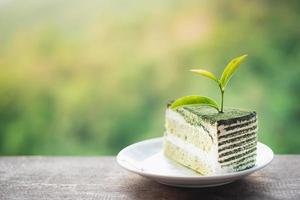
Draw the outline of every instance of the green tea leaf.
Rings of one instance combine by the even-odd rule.
[[[176,100],[171,104],[170,108],[173,109],[186,105],[205,105],[210,106],[214,108],[219,111],[219,109],[217,103],[212,99],[207,97],[194,95],[190,95],[192,96],[185,96],[180,98]]]
[[[228,82],[232,76],[233,74],[240,65],[242,62],[243,61],[244,61],[247,56],[248,55],[242,55],[242,56],[235,58],[229,62],[225,69],[224,70],[220,80],[220,82],[222,86],[222,90],[224,90]]]
[[[209,78],[217,82],[218,82],[218,80],[214,74],[206,70],[200,69],[194,69],[190,70],[190,71],[195,73],[199,75],[201,75]]]

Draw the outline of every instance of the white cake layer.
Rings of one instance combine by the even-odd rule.
[[[203,160],[203,162],[205,162],[210,165],[210,167],[212,170],[214,174],[218,174],[232,171],[232,169],[228,168],[224,168],[222,169],[220,164],[218,161],[218,155],[217,146],[213,147],[211,151],[207,152],[208,151],[204,151],[194,145],[190,143],[188,143],[175,136],[171,134],[165,133],[165,135],[164,139],[168,141],[192,155],[196,156],[199,160]]]
[[[171,134],[166,133],[165,135],[165,139],[172,143],[180,148],[181,148],[198,157],[199,159],[207,161],[212,167],[213,168],[218,170],[216,171],[221,171],[217,169],[221,166],[220,165],[218,161],[218,152],[217,152],[215,147],[214,149],[216,150],[213,150],[209,152],[204,151],[198,148],[194,145],[190,143],[188,143],[175,136],[174,136]],[[239,151],[239,152],[235,154],[231,154],[227,156],[223,156],[222,159],[222,160],[226,160],[228,158],[233,157],[231,156],[242,154],[249,150],[250,149],[245,149],[247,150]],[[228,161],[228,163],[230,162],[232,161]]]

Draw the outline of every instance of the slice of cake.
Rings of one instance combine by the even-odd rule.
[[[167,108],[165,122],[164,145],[164,151],[165,155],[173,160],[198,172],[203,175],[218,174],[229,172],[239,171],[253,167],[256,162],[257,128],[257,117],[255,112],[247,111],[236,109],[225,109],[223,113],[217,112],[214,108],[205,106],[185,106],[175,109]]]

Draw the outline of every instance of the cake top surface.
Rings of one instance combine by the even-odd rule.
[[[194,114],[198,116],[203,120],[208,121],[212,123],[218,122],[225,121],[232,119],[240,118],[248,116],[249,117],[255,116],[257,114],[253,111],[233,108],[225,108],[223,113],[220,113],[213,108],[212,107],[204,106],[184,106],[174,110],[185,117],[190,114]]]

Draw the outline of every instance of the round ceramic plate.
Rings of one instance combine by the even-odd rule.
[[[273,158],[273,151],[267,146],[258,142],[257,149],[257,158],[256,165],[249,169],[237,172],[218,175],[207,176],[203,176],[165,157],[162,151],[163,145],[163,138],[155,138],[133,144],[123,149],[117,156],[117,162],[125,169],[156,181],[163,184],[168,185],[182,187],[209,187],[226,184],[242,178],[256,171],[261,169],[270,163]]]

